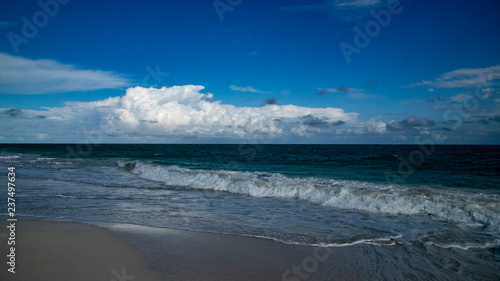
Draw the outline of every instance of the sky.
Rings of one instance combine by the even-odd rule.
[[[496,0],[475,1],[469,0],[405,0],[397,1],[375,0],[234,0],[148,1],[6,0],[0,3],[0,143],[306,143],[317,144],[500,144],[500,2]]]

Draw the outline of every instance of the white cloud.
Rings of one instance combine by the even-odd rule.
[[[379,95],[369,94],[364,93],[363,89],[350,88],[344,85],[341,86],[337,88],[318,88],[318,93],[317,91],[315,95],[322,96],[329,93],[340,93],[347,94],[347,97],[354,99],[362,99],[379,98],[383,98],[383,97]]]
[[[141,141],[152,139],[163,142],[188,140],[195,141],[240,140],[244,139],[291,140],[301,137],[311,138],[342,134],[383,133],[382,124],[374,122],[364,123],[358,120],[358,113],[348,113],[338,108],[313,108],[290,105],[268,105],[260,107],[239,107],[212,101],[213,94],[201,92],[204,86],[186,85],[158,89],[137,87],[127,89],[126,95],[93,102],[69,102],[63,107],[46,108],[42,111],[22,109],[22,114],[16,115],[3,114],[0,118],[14,126],[18,135],[6,130],[13,137],[22,137],[29,141],[39,141],[45,139],[56,142],[77,141],[86,132],[100,132],[112,141]],[[31,127],[35,123],[35,127]]]
[[[260,93],[264,93],[263,91],[256,89],[250,86],[244,87],[239,87],[235,85],[231,85],[230,88],[231,90],[236,91],[247,92]]]
[[[53,60],[42,59],[34,60],[0,53],[0,94],[39,94],[56,93],[78,91],[86,91],[102,89],[109,89],[124,88],[130,84],[128,80],[112,72],[93,70],[88,70],[78,69],[71,65],[62,64]]]
[[[202,93],[204,86],[186,85],[158,89],[137,87],[127,89],[125,95],[92,102],[68,102],[65,106],[48,108],[41,110],[0,108],[0,127],[2,131],[2,142],[15,142],[104,143],[125,143],[129,142],[142,143],[213,143],[258,141],[264,143],[335,143],[339,142],[352,143],[366,143],[372,140],[388,140],[396,135],[403,135],[414,137],[423,132],[436,130],[436,123],[430,119],[411,117],[401,120],[393,120],[387,123],[380,121],[381,116],[365,121],[359,120],[359,113],[347,112],[338,108],[313,108],[290,105],[268,105],[260,107],[240,107],[213,101],[213,95],[209,93]],[[481,118],[497,120],[498,112],[496,108],[489,114],[482,112]],[[456,136],[464,135],[464,130],[456,131]],[[494,130],[497,123],[491,121],[490,125]]]
[[[463,68],[442,74],[441,76],[433,80],[424,81],[408,85],[408,87],[425,86],[430,86],[438,88],[460,88],[481,87],[485,87],[491,85],[494,80],[500,79],[500,65],[493,66],[484,68]]]
[[[472,97],[471,95],[467,94],[459,94],[457,95],[452,97],[449,99],[453,102],[460,103]]]
[[[37,135],[37,139],[39,140],[43,140],[47,139],[48,135],[49,134],[43,133],[38,133]]]
[[[366,122],[367,127],[367,131],[371,133],[384,133],[387,131],[386,128],[386,123],[385,123],[382,121],[376,121],[376,118],[373,118]]]
[[[283,137],[289,135],[306,135],[315,129],[303,123],[301,118],[309,115],[319,118],[323,118],[328,122],[354,122],[357,118],[357,113],[345,113],[342,109],[332,108],[309,108],[290,105],[283,106],[271,105],[256,108],[246,107],[238,107],[231,105],[223,105],[218,102],[211,102],[212,94],[204,94],[199,92],[205,87],[201,86],[188,85],[168,88],[154,89],[147,89],[139,87],[128,89],[125,96],[101,102],[98,108],[106,106],[103,111],[106,121],[104,127],[107,132],[114,133],[141,133],[185,137],[220,138],[251,138],[257,135],[263,135],[270,138]],[[324,128],[324,130],[332,130],[335,128]],[[107,109],[110,105],[112,110]]]

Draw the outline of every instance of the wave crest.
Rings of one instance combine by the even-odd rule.
[[[311,177],[300,178],[287,176],[276,173],[244,172],[220,170],[215,171],[188,169],[173,165],[165,166],[139,161],[119,162],[120,166],[125,168],[142,179],[160,182],[170,186],[178,186],[197,189],[221,191],[258,197],[291,198],[305,200],[328,207],[394,215],[429,215],[437,219],[444,219],[457,222],[480,223],[485,228],[496,233],[500,232],[500,218],[497,212],[500,207],[500,196],[492,194],[475,193],[446,189],[439,189],[423,186],[386,185],[364,182]]]

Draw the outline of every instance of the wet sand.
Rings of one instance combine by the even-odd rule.
[[[97,280],[113,281],[174,280],[231,280],[235,281],[254,280],[329,280],[330,276],[337,275],[336,280],[360,280],[353,275],[345,279],[347,271],[343,272],[344,265],[331,267],[332,262],[338,261],[341,248],[333,248],[329,249],[282,244],[271,240],[252,237],[140,226],[136,225],[105,223],[107,229],[84,224],[50,222],[18,221],[16,227],[16,274],[9,273],[6,254],[8,251],[5,231],[7,222],[3,221],[0,241],[1,263],[0,280],[38,281]]]
[[[16,257],[15,274],[8,272],[7,255],[10,249],[5,238],[6,222],[3,221],[0,241],[1,263],[0,280],[39,281],[65,281],[72,280],[93,281],[97,280],[110,281],[138,280],[157,281],[162,279],[150,272],[141,252],[119,239],[108,230],[92,226],[72,223],[44,222],[18,221],[16,225]]]
[[[444,249],[432,246],[418,245],[375,246],[363,244],[328,248],[292,245],[261,238],[115,223],[92,223],[98,226],[71,223],[18,221],[16,227],[16,274],[9,273],[7,262],[8,247],[7,242],[7,223],[4,219],[0,224],[0,280],[39,281],[95,280],[114,281],[141,281],[145,280],[192,281],[229,280],[233,281],[278,280],[286,281],[317,280],[422,280],[447,279],[440,273],[444,266],[452,266],[455,273],[448,277],[457,280],[497,280],[496,265],[491,265],[472,267],[460,262],[464,251],[459,249]],[[467,251],[468,255],[477,255],[480,261],[484,255],[489,254],[487,250]]]

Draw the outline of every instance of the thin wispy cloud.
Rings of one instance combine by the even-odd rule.
[[[426,86],[438,88],[459,88],[482,87],[488,86],[492,85],[493,81],[500,79],[500,65],[493,66],[484,68],[463,68],[448,72],[443,74],[439,77],[433,80],[429,80],[410,84],[406,87]]]
[[[314,4],[289,6],[281,7],[280,10],[284,12],[291,12],[295,13],[317,11],[323,11],[330,15],[331,17],[344,22],[356,21],[369,16],[369,11],[370,11],[388,2],[384,0],[327,0]]]
[[[36,60],[0,53],[0,94],[43,94],[82,91],[87,91],[103,89],[117,89],[126,87],[130,85],[130,81],[117,74],[107,71],[79,69],[74,66],[60,63],[56,61],[47,59],[38,59]]]
[[[250,86],[244,87],[240,87],[235,85],[231,85],[230,88],[230,89],[234,91],[247,92],[260,93],[264,93],[264,91],[260,90]]]
[[[4,21],[0,21],[0,27],[8,27],[14,25],[18,24],[17,23]]]
[[[383,2],[380,0],[354,0],[352,1],[334,1],[335,5],[339,7],[351,7],[358,8],[373,7]]]
[[[460,103],[472,97],[472,95],[466,94],[459,94],[450,98],[450,101],[456,103]]]
[[[321,96],[330,93],[347,93],[355,91],[364,91],[361,89],[350,88],[344,85],[343,85],[336,88],[318,88],[318,92],[316,92],[316,95]]]
[[[383,98],[383,96],[371,94],[364,93],[363,89],[350,88],[344,85],[343,85],[336,88],[318,88],[318,92],[316,92],[316,95],[321,96],[331,93],[336,93],[345,94],[349,98],[362,100],[360,99],[366,99]]]
[[[432,103],[443,102],[447,101],[447,98],[438,96],[433,96],[425,99],[420,99],[408,100],[401,102],[404,104],[409,104],[407,105],[422,103]]]
[[[305,5],[285,6],[280,8],[281,11],[290,12],[301,12],[310,11],[327,10],[333,8],[353,9],[360,8],[372,8],[384,2],[381,0],[329,0],[314,4]]]

